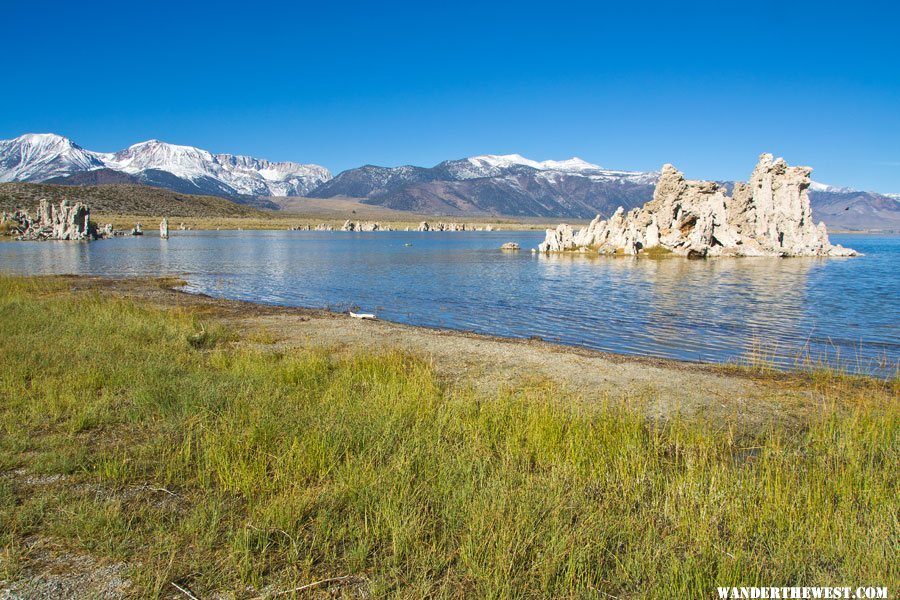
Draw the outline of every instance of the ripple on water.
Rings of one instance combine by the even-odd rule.
[[[799,358],[809,357],[881,374],[895,375],[900,355],[900,320],[896,306],[900,285],[896,270],[900,256],[900,236],[832,236],[834,241],[866,253],[854,259],[722,259],[699,261],[533,255],[529,252],[505,253],[498,249],[503,242],[516,241],[524,248],[534,247],[543,238],[540,232],[391,233],[359,234],[331,232],[176,232],[166,242],[149,236],[80,244],[59,242],[0,244],[0,270],[21,273],[85,273],[111,276],[185,274],[191,291],[262,303],[343,309],[356,307],[377,312],[380,317],[401,322],[516,337],[533,337],[607,351],[691,360],[732,361],[756,353],[784,366],[794,366]]]

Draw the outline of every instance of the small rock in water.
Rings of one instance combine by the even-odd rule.
[[[512,251],[516,251],[520,249],[520,245],[518,243],[512,242],[506,242],[508,243],[504,243],[501,247],[501,250]]]

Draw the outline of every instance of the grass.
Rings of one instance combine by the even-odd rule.
[[[170,595],[173,580],[201,597],[224,590],[245,598],[330,577],[357,576],[375,597],[713,597],[718,585],[898,585],[898,472],[900,440],[896,382],[860,386],[841,380],[815,380],[810,390],[822,404],[801,426],[778,425],[748,432],[700,417],[651,422],[637,408],[553,401],[565,392],[540,380],[487,397],[468,389],[446,387],[423,361],[395,352],[339,358],[324,351],[274,352],[245,341],[220,324],[187,311],[161,310],[107,297],[71,295],[58,280],[0,277],[0,362],[0,579],[17,580],[36,567],[27,547],[35,538],[49,539],[58,554],[88,554],[102,561],[126,561],[135,597]]]
[[[640,252],[641,255],[645,255],[651,257],[663,257],[672,255],[672,251],[664,246],[659,245],[655,246],[642,248]]]
[[[743,356],[730,365],[740,372],[774,376],[789,369],[793,373],[831,381],[838,380],[849,380],[864,384],[871,381],[871,376],[878,375],[891,378],[895,381],[900,380],[900,363],[890,360],[886,353],[880,356],[870,357],[863,357],[861,351],[849,356],[843,355],[838,347],[832,344],[820,352],[813,353],[807,344],[800,348],[781,347],[776,343],[760,337],[755,337],[750,340],[747,349]]]

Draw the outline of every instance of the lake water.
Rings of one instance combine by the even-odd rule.
[[[735,361],[759,350],[782,366],[794,366],[800,356],[882,375],[895,375],[900,356],[900,236],[831,235],[832,240],[867,254],[851,259],[724,259],[701,260],[532,255],[529,250],[543,240],[543,232],[375,232],[224,231],[220,232],[175,232],[168,241],[151,235],[86,243],[54,242],[0,243],[0,271],[26,274],[79,273],[109,276],[148,275],[178,275],[187,279],[189,291],[263,303],[344,310],[353,307],[391,321],[514,337],[540,337],[544,340],[614,352],[703,361]],[[500,244],[516,240],[524,249],[518,253],[500,252]]]

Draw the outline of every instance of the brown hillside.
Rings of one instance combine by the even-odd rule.
[[[138,185],[118,184],[87,186],[71,186],[25,183],[0,183],[0,210],[9,211],[21,208],[33,210],[41,198],[45,198],[56,204],[66,198],[71,202],[80,201],[86,203],[94,213],[151,216],[167,215],[173,217],[259,217],[268,214],[259,210],[238,204],[220,197],[182,194],[165,189]]]

